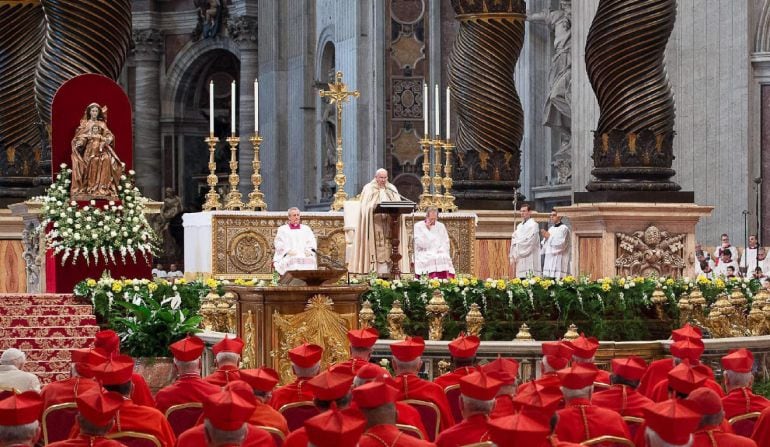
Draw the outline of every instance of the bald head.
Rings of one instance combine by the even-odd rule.
[[[379,187],[383,187],[386,185],[388,178],[388,171],[382,168],[381,168],[376,171],[375,178],[376,182]]]

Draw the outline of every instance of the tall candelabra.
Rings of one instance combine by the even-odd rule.
[[[206,200],[203,206],[203,211],[208,211],[220,209],[222,206],[220,196],[216,190],[216,187],[218,182],[218,178],[216,174],[216,164],[214,158],[215,149],[219,139],[212,134],[204,140],[209,145],[209,160],[208,164],[209,174],[207,177],[207,183],[209,187],[209,191],[206,195]]]
[[[452,149],[455,147],[450,140],[446,140],[442,145],[445,151],[444,172],[444,177],[442,181],[444,189],[444,198],[442,206],[442,210],[446,212],[455,212],[458,208],[455,204],[455,197],[450,193],[453,185],[452,172]]]
[[[239,182],[237,154],[237,150],[240,140],[239,136],[233,135],[225,139],[230,146],[231,154],[230,162],[229,163],[230,173],[228,177],[230,188],[230,190],[226,196],[224,208],[228,210],[239,210],[243,208],[242,195],[238,189]]]
[[[421,211],[425,211],[429,207],[434,206],[433,199],[431,193],[431,175],[430,177],[431,170],[430,149],[433,141],[426,135],[419,141],[422,148],[423,156],[423,162],[422,166],[423,170],[423,174],[421,181],[423,187],[423,191],[419,197],[418,209]]]
[[[262,182],[262,177],[260,173],[261,169],[261,163],[259,159],[259,152],[261,143],[263,140],[261,136],[256,132],[250,139],[254,149],[254,158],[252,162],[252,166],[253,172],[251,176],[251,180],[253,187],[253,191],[249,195],[249,202],[243,207],[248,210],[263,211],[267,210],[267,206],[264,200],[264,195],[260,190],[260,186]]]
[[[433,185],[433,194],[432,199],[435,207],[441,209],[443,208],[444,196],[442,193],[441,161],[442,149],[441,140],[434,140],[433,151],[433,172],[434,176],[432,181]]]
[[[419,141],[423,152],[423,175],[420,180],[424,190],[419,198],[418,210],[424,211],[430,207],[435,207],[444,212],[456,211],[455,198],[450,192],[453,184],[452,175],[452,150],[455,146],[448,140],[431,139],[427,135]],[[444,152],[444,165],[443,169],[444,177],[442,178],[442,168],[441,164],[442,148]],[[433,149],[433,161],[430,156],[431,148]]]

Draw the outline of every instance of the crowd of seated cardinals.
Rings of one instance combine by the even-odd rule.
[[[747,349],[734,350],[721,359],[723,386],[716,382],[713,370],[699,360],[705,349],[699,328],[687,325],[672,332],[671,356],[648,364],[637,356],[612,359],[610,373],[598,370],[593,361],[600,343],[594,338],[582,336],[574,340],[542,343],[541,372],[536,380],[520,383],[518,361],[501,356],[480,366],[475,362],[480,339],[462,334],[448,345],[455,369],[429,382],[419,377],[425,344],[419,336],[392,343],[392,373],[369,360],[379,333],[371,328],[349,330],[350,359],[321,370],[322,346],[305,343],[288,351],[295,380],[278,388],[279,374],[270,368],[238,369],[243,341],[227,337],[213,347],[217,369],[207,377],[200,377],[204,341],[193,335],[170,345],[178,375],[176,381],[152,396],[142,378],[134,373],[134,359],[120,353],[118,336],[110,330],[98,333],[92,348],[71,351],[72,377],[46,385],[39,392],[29,378],[8,367],[0,372],[0,386],[11,389],[0,393],[0,447],[45,445],[60,446],[308,446],[323,447],[436,446],[565,447],[583,445],[655,447],[686,446],[770,446],[770,401],[751,392],[755,366],[754,355]],[[17,358],[16,349],[8,357]]]

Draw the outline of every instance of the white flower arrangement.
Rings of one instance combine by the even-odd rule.
[[[70,188],[72,171],[63,163],[61,170],[43,198],[42,221],[41,228],[47,230],[45,237],[47,248],[52,250],[57,255],[62,254],[62,266],[69,260],[74,266],[81,256],[89,266],[91,262],[98,263],[100,259],[105,263],[116,263],[116,251],[124,262],[129,255],[135,263],[139,253],[149,261],[157,249],[157,237],[146,219],[144,212],[146,199],[141,196],[138,189],[133,186],[134,174],[121,177],[121,184],[118,193],[120,202],[133,205],[125,208],[112,200],[99,208],[96,201],[91,200],[88,205],[80,208],[76,201],[70,199]],[[123,222],[131,222],[135,225],[124,225]]]

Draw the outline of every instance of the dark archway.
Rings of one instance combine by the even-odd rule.
[[[197,55],[178,77],[179,83],[172,87],[172,102],[170,124],[164,131],[164,157],[172,157],[169,164],[175,167],[174,178],[172,182],[177,188],[186,210],[195,211],[200,210],[207,190],[206,179],[208,172],[208,147],[204,140],[208,134],[209,124],[209,82],[213,81],[215,85],[214,106],[214,133],[220,140],[215,153],[218,175],[224,180],[228,173],[229,148],[225,141],[230,132],[230,107],[231,102],[230,83],[234,81],[239,84],[240,62],[236,54],[225,49],[215,48]],[[239,105],[236,97],[236,117]],[[221,179],[220,183],[227,183]]]

